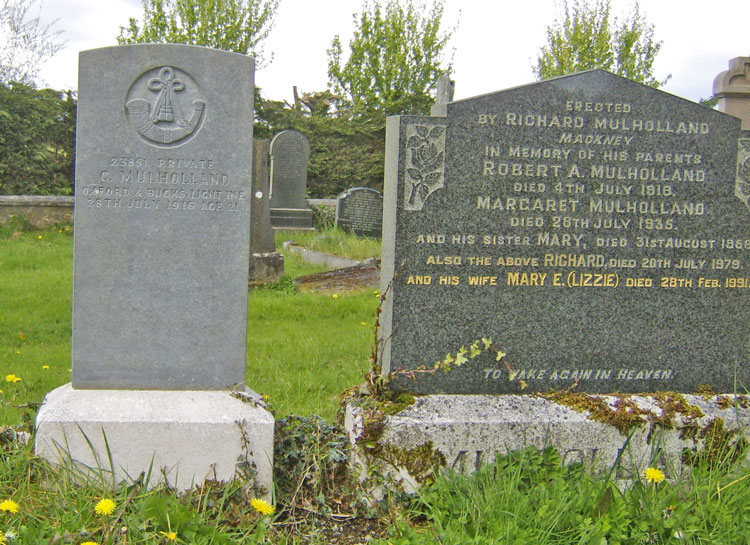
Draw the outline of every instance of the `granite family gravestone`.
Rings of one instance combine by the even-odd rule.
[[[702,384],[727,393],[750,385],[750,345],[746,334],[750,316],[750,217],[746,165],[738,171],[738,159],[750,155],[738,119],[597,69],[448,104],[446,117],[398,117],[388,118],[382,271],[386,300],[382,318],[383,371],[395,373],[393,386],[421,393],[514,393],[575,388],[590,392],[696,391]],[[430,372],[438,361],[451,372]]]
[[[298,228],[307,229],[312,228],[312,211],[307,208],[307,169],[310,152],[310,146],[306,137],[297,130],[286,130],[277,134],[270,143],[271,173],[270,202],[272,223],[274,227]]]
[[[69,457],[94,467],[110,458],[115,473],[135,476],[153,463],[183,488],[212,473],[219,480],[233,477],[238,456],[243,452],[258,464],[260,480],[270,486],[273,420],[265,411],[229,397],[228,388],[244,389],[245,373],[253,104],[253,59],[245,56],[185,45],[135,45],[84,51],[80,56],[77,138],[73,308],[72,383],[49,394],[38,416],[37,450],[50,458],[61,444]],[[250,444],[255,454],[242,451]]]
[[[383,201],[382,194],[376,189],[364,188],[351,188],[338,196],[335,222],[336,226],[342,229],[349,230],[360,236],[379,238],[382,232],[382,223]]]

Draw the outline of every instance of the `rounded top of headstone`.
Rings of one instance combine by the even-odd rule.
[[[337,196],[337,199],[345,198],[355,192],[360,192],[364,191],[371,192],[380,196],[381,195],[380,191],[372,188],[364,187],[354,187],[346,190],[341,193]]]
[[[277,146],[283,146],[294,145],[299,146],[299,148],[306,157],[309,157],[310,153],[310,146],[307,137],[299,131],[293,129],[289,129],[276,134],[271,141],[270,146],[270,153],[273,155]]]

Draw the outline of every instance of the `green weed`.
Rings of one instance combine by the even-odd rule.
[[[698,469],[687,479],[674,482],[650,482],[638,475],[632,484],[620,488],[605,474],[590,475],[581,464],[562,466],[557,452],[552,447],[540,451],[531,448],[496,457],[495,463],[481,468],[473,475],[450,473],[442,475],[433,485],[425,487],[392,530],[388,540],[374,541],[377,545],[435,543],[436,539],[443,545],[472,543],[543,544],[569,545],[578,544],[605,545],[623,544],[748,543],[743,528],[750,517],[750,505],[744,498],[750,491],[749,470],[736,468],[730,473]]]

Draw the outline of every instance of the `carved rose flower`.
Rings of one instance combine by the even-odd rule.
[[[431,143],[425,144],[413,150],[412,157],[412,161],[413,165],[422,171],[427,172],[437,167],[442,160],[442,153],[438,153],[437,148],[434,144]]]
[[[750,182],[750,157],[743,162],[739,165],[738,172],[739,176],[746,182]]]

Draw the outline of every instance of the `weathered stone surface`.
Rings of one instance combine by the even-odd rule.
[[[358,291],[378,287],[380,279],[380,271],[378,259],[372,258],[359,264],[320,273],[297,277],[294,282],[301,291],[311,291],[323,293],[337,293]]]
[[[253,168],[252,191],[253,202],[251,232],[251,253],[268,253],[275,252],[275,239],[271,222],[270,212],[268,155],[270,145],[268,140],[253,140]]]
[[[648,467],[658,466],[672,479],[690,470],[689,462],[706,453],[706,438],[711,435],[725,447],[734,446],[750,423],[750,399],[745,396],[715,396],[706,398],[693,395],[663,394],[659,396],[593,396],[583,399],[570,396],[569,405],[589,405],[605,416],[594,416],[594,410],[581,410],[539,397],[510,395],[431,395],[416,398],[415,403],[394,416],[385,416],[382,429],[374,434],[367,429],[373,424],[371,410],[355,402],[347,405],[345,423],[353,447],[352,461],[365,477],[373,467],[390,472],[406,492],[413,492],[422,484],[417,474],[426,477],[435,470],[426,465],[427,453],[418,450],[430,445],[435,459],[444,460],[443,468],[470,473],[482,465],[492,463],[497,455],[529,447],[540,449],[550,446],[557,448],[563,464],[579,462],[598,472],[611,469],[622,452],[622,457],[614,478],[629,480]],[[421,452],[420,459],[414,460],[414,452]],[[633,428],[622,428],[629,423]]]
[[[272,140],[270,146],[271,168],[271,208],[286,208],[303,209],[307,207],[306,197],[307,165],[310,154],[310,146],[306,137],[297,130],[286,130],[277,134]]]
[[[270,144],[268,140],[254,140],[253,157],[253,166],[252,197],[253,201],[251,231],[251,243],[249,267],[249,286],[257,286],[275,282],[283,276],[284,270],[284,258],[282,254],[276,251],[274,234],[271,220],[269,200],[269,175],[268,160]]]
[[[340,228],[351,231],[360,236],[379,238],[382,233],[382,223],[383,201],[382,194],[374,189],[361,187],[363,188],[352,188],[344,192],[337,197],[337,203],[335,225]]]
[[[718,392],[732,392],[737,384],[750,384],[750,353],[745,326],[750,320],[750,210],[741,190],[746,184],[738,173],[739,119],[597,69],[447,104],[447,117],[392,117],[387,124],[382,280],[386,301],[382,314],[383,371],[396,373],[393,386],[421,393],[511,393],[575,387],[584,392],[694,391],[706,383]],[[451,364],[451,372],[419,373],[413,381],[408,373],[423,366],[430,370],[438,360]],[[471,359],[470,345],[492,339],[492,348]]]
[[[73,221],[74,198],[67,196],[0,196],[0,223],[4,223],[14,216],[22,216],[32,225],[37,228],[44,228],[59,223]]]
[[[307,166],[310,153],[310,146],[306,137],[297,130],[286,130],[279,133],[270,142],[271,172],[270,202],[272,223],[275,228],[289,228],[312,229],[312,211],[307,208]]]
[[[750,131],[750,57],[737,57],[729,61],[729,69],[721,73],[715,78],[713,86],[713,95],[718,98],[719,110],[741,119],[742,129]]]
[[[78,106],[74,259],[72,382],[48,394],[37,415],[35,451],[51,463],[74,463],[81,474],[99,469],[113,472],[115,479],[133,479],[150,472],[153,486],[162,476],[180,491],[207,480],[232,480],[242,468],[242,478],[255,476],[255,485],[270,499],[272,484],[274,421],[259,401],[245,402],[245,370],[248,264],[250,249],[251,155],[253,112],[253,59],[246,56],[185,45],[136,45],[81,52]]]
[[[90,468],[92,478],[96,477],[99,469],[113,473],[115,482],[133,480],[151,468],[149,487],[165,482],[181,491],[208,480],[225,481],[253,476],[255,487],[270,500],[272,484],[274,420],[270,413],[259,405],[233,397],[229,392],[209,391],[158,391],[88,390],[74,389],[68,384],[48,393],[39,411],[36,424],[35,454],[53,462],[67,464],[72,460],[81,468]]]
[[[185,45],[132,45],[81,52],[77,136],[75,253],[73,321],[73,384],[76,388],[221,389],[245,382],[245,366],[253,108],[253,59],[247,56]]]
[[[284,270],[284,256],[279,252],[272,252],[268,253],[254,253],[250,255],[249,270],[249,286],[259,286],[275,282],[283,276]]]

